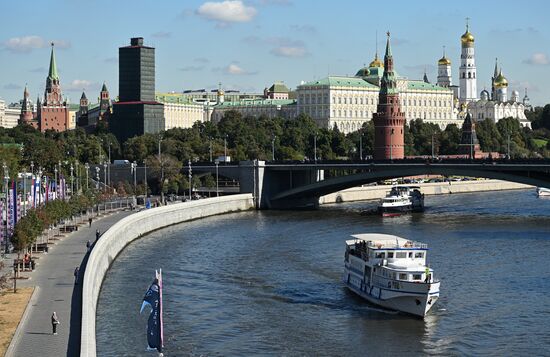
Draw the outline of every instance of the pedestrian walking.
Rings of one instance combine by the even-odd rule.
[[[55,311],[52,315],[51,317],[52,329],[52,333],[53,335],[57,335],[57,325],[61,324],[60,323]]]
[[[78,285],[79,271],[79,267],[77,266],[74,271],[74,272],[75,282],[74,280],[75,285]]]
[[[91,244],[90,240],[88,240],[86,244],[87,250],[88,252],[90,250]]]
[[[98,229],[96,229],[96,242],[97,242],[101,235],[100,230]]]
[[[89,227],[91,227],[93,219],[92,218],[91,216],[88,221],[89,223]]]

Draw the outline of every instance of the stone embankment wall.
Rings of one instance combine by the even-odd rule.
[[[119,253],[132,241],[152,231],[174,224],[210,216],[226,213],[254,209],[252,194],[241,194],[175,204],[142,211],[123,218],[104,233],[94,247],[88,260],[83,281],[82,306],[81,350],[80,357],[96,357],[96,310],[98,298],[104,277],[110,266]]]
[[[421,187],[421,192],[427,195],[434,195],[456,193],[466,193],[488,191],[492,191],[535,188],[532,186],[512,182],[490,179],[492,180],[485,180],[463,181],[435,183],[411,184],[412,185]],[[391,189],[392,185],[380,185],[376,186],[371,186],[357,187],[341,191],[320,197],[320,204],[380,199],[385,196],[387,192]]]

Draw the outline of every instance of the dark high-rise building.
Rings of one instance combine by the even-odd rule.
[[[113,114],[109,121],[110,130],[115,134],[121,143],[129,138],[146,133],[155,133],[164,129],[164,114],[163,105],[155,101],[155,48],[143,45],[143,38],[132,38],[129,46],[119,48],[119,101],[113,104]]]
[[[155,48],[143,45],[143,38],[131,38],[131,45],[119,48],[119,99],[122,102],[139,101],[154,101],[155,87]]]

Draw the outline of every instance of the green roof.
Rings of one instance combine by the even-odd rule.
[[[51,79],[59,80],[56,63],[54,51],[54,46],[52,42],[51,57],[48,77]]]
[[[155,96],[155,100],[162,103],[184,104],[198,104],[193,102],[190,98],[185,96],[181,93],[156,93]]]
[[[273,93],[288,93],[289,91],[289,90],[284,83],[280,82],[275,82],[269,89],[269,91]]]
[[[289,105],[296,104],[296,100],[290,99],[286,100],[280,99],[262,99],[258,100],[246,100],[226,102],[219,104],[215,105],[216,108],[234,107],[247,106],[266,106],[271,105],[275,106],[282,105]]]
[[[378,89],[378,87],[368,82],[361,78],[353,77],[334,76],[330,76],[319,80],[306,83],[300,86],[302,87],[313,86],[327,86],[350,87],[360,87]]]
[[[408,83],[408,89],[411,90],[427,90],[446,91],[450,91],[450,89],[448,88],[443,87],[435,85],[436,84],[427,83],[423,81],[419,80],[409,80]]]

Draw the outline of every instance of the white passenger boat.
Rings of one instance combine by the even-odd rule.
[[[438,299],[439,295],[440,282],[434,278],[434,271],[426,264],[427,244],[411,241],[394,235],[376,234],[361,234],[353,235],[354,239],[346,241],[345,266],[343,279],[346,286],[352,291],[372,303],[390,309],[404,312],[421,317],[425,316]]]
[[[420,186],[394,186],[386,196],[379,201],[378,210],[382,216],[393,216],[411,212],[420,212],[424,210],[424,194],[420,193]]]
[[[550,189],[542,187],[537,187],[537,196],[540,197],[550,197]]]

